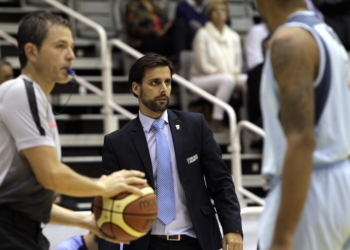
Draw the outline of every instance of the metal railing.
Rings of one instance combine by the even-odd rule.
[[[81,22],[97,31],[99,36],[100,46],[101,67],[102,81],[102,87],[104,94],[100,97],[103,97],[103,103],[104,103],[102,111],[104,115],[104,133],[106,134],[112,132],[114,127],[112,118],[113,112],[112,107],[117,108],[119,112],[123,114],[128,117],[130,117],[130,113],[117,104],[113,102],[112,72],[111,61],[110,54],[107,50],[107,35],[105,29],[99,24],[86,17],[70,8],[61,3],[54,0],[42,0],[45,2],[53,6]]]
[[[233,149],[233,155],[231,160],[233,168],[237,170],[235,172],[240,178],[235,179],[235,184],[239,192],[261,205],[264,205],[265,203],[264,199],[262,199],[251,192],[245,189],[242,184],[242,180],[241,175],[242,177],[241,168],[240,146],[240,136],[241,132],[244,128],[249,130],[261,136],[261,137],[265,137],[265,132],[259,127],[255,125],[248,121],[240,121],[237,126],[235,133],[234,131],[233,140],[238,143],[234,145],[238,148]]]
[[[103,91],[81,78],[77,77],[79,83],[83,85],[90,90],[103,98],[104,102],[104,107],[103,111],[104,115],[104,133],[112,132],[113,125],[112,122],[112,117],[113,113],[112,108],[123,114],[130,119],[134,119],[135,115],[126,110],[117,104],[113,102],[112,79],[112,66],[111,55],[113,46],[117,47],[128,54],[136,58],[143,56],[143,54],[137,51],[118,39],[112,39],[107,45],[107,36],[103,27],[68,7],[54,0],[42,0],[45,2],[59,9],[69,15],[94,29],[98,32],[100,40],[101,55],[101,66]],[[255,195],[249,191],[243,188],[242,183],[241,164],[239,134],[243,128],[247,128],[257,133],[262,136],[264,136],[264,132],[263,130],[247,121],[240,122],[236,127],[236,116],[232,107],[218,98],[207,92],[180,76],[175,74],[172,79],[203,98],[221,107],[227,112],[229,119],[230,146],[231,156],[231,167],[237,195],[242,205],[243,195],[247,196],[259,204],[264,205],[264,200]],[[261,209],[247,209],[247,213],[254,211],[261,211]],[[245,209],[244,207],[241,212],[244,213]]]
[[[229,131],[230,135],[231,161],[231,170],[233,174],[233,177],[236,188],[236,192],[238,197],[242,204],[243,199],[242,194],[250,198],[256,202],[262,205],[264,204],[264,200],[255,195],[249,191],[243,188],[242,184],[241,163],[240,151],[241,151],[239,139],[239,135],[242,128],[245,127],[263,136],[264,136],[264,131],[258,127],[251,123],[247,121],[241,122],[239,126],[236,127],[236,116],[234,111],[232,107],[218,98],[209,93],[201,88],[195,85],[184,78],[174,73],[173,80],[187,88],[198,95],[214,104],[218,105],[226,111],[228,115],[229,119],[230,130]],[[143,54],[129,46],[117,38],[109,41],[109,53],[111,53],[114,46],[137,59],[143,56]]]
[[[17,40],[13,37],[5,32],[6,31],[0,30],[0,37],[4,38],[7,41],[13,45],[17,47],[18,45]]]

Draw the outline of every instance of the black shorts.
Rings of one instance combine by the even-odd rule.
[[[13,210],[5,207],[0,207],[0,250],[7,250],[11,249],[22,250],[49,250],[49,242],[42,233],[41,223],[28,218],[24,215]]]

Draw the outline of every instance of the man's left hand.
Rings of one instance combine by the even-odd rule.
[[[225,250],[243,250],[243,242],[242,235],[239,233],[229,233],[225,235],[222,240],[222,249]]]

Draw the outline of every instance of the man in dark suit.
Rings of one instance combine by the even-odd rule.
[[[213,250],[220,249],[243,250],[240,207],[236,196],[232,179],[227,167],[223,161],[221,151],[214,138],[202,114],[191,113],[167,109],[170,97],[172,75],[174,71],[171,62],[162,56],[151,54],[138,59],[132,67],[129,76],[129,82],[131,90],[138,99],[140,111],[138,117],[127,124],[121,129],[106,136],[104,143],[102,173],[107,174],[123,169],[133,169],[145,172],[148,183],[156,190],[159,206],[158,217],[150,232],[145,236],[124,246],[124,250],[161,250],[165,249],[198,250]],[[165,157],[169,160],[168,169],[171,176],[162,187],[163,170],[162,163]],[[100,241],[99,249],[119,249],[119,245],[111,243]],[[215,214],[217,211],[224,235],[222,239]],[[165,125],[160,130],[153,125],[161,120]],[[162,193],[164,189],[171,187],[170,193],[164,197]],[[167,205],[174,204],[162,211],[166,199],[171,199]],[[162,138],[166,138],[166,143],[160,146],[159,130]],[[169,213],[165,216],[171,219],[167,221],[162,218],[163,213]],[[211,197],[215,203],[216,211],[211,202]],[[168,157],[163,155],[166,150]]]

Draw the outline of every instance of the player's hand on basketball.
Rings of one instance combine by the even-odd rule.
[[[128,192],[133,193],[139,195],[143,195],[140,189],[130,184],[144,184],[148,182],[142,178],[146,175],[144,173],[136,170],[120,170],[111,174],[107,176],[104,175],[98,180],[104,189],[102,196],[107,197],[111,197],[123,192]]]
[[[118,243],[129,244],[131,243],[126,241],[125,242],[116,240],[117,239],[111,238],[109,237],[102,232],[98,227],[95,219],[94,214],[92,214],[87,216],[85,221],[86,229],[87,229],[92,232],[98,237],[110,242],[120,244]]]
[[[222,240],[222,249],[225,250],[243,250],[243,239],[241,234],[239,233],[227,233],[229,234],[225,234]]]

